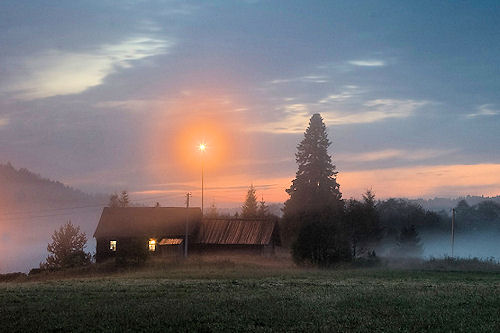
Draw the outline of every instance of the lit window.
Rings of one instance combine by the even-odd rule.
[[[117,241],[115,240],[111,240],[110,243],[110,250],[112,251],[116,251]]]
[[[152,252],[156,250],[156,240],[154,239],[150,239],[149,242],[149,251],[153,251]]]

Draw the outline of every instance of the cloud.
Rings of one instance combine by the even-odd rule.
[[[387,99],[376,99],[364,103],[363,106],[367,111],[346,114],[341,112],[327,112],[324,116],[325,120],[328,125],[337,125],[358,124],[378,122],[389,119],[406,118],[412,115],[417,108],[427,104],[426,101],[405,100]]]
[[[110,101],[105,101],[94,104],[94,107],[101,108],[116,109],[134,111],[148,111],[160,109],[165,108],[173,102],[161,99],[130,99],[132,100]]]
[[[8,126],[9,120],[9,119],[5,117],[0,117],[0,128],[5,127],[7,124]]]
[[[147,37],[134,37],[119,43],[102,45],[91,51],[83,52],[68,52],[56,50],[49,50],[23,60],[23,66],[26,70],[24,74],[8,86],[3,88],[4,91],[13,93],[16,98],[30,100],[55,96],[81,93],[90,88],[102,84],[105,78],[120,68],[130,68],[134,61],[161,54],[166,53],[173,43],[166,40]]]
[[[456,152],[456,149],[441,150],[439,149],[424,149],[410,150],[390,149],[354,154],[336,154],[336,160],[348,162],[371,162],[385,160],[399,160],[416,161],[425,160],[450,154]]]
[[[355,111],[351,112],[331,110],[328,105],[325,107],[325,98],[316,103],[305,104],[301,103],[289,104],[281,106],[278,110],[283,111],[282,120],[275,122],[260,124],[249,129],[252,131],[257,131],[279,133],[303,133],[307,126],[310,118],[313,113],[320,112],[327,126],[328,125],[342,125],[361,124],[378,122],[390,119],[406,118],[412,115],[416,109],[429,103],[426,101],[388,99],[380,99],[370,100],[360,105],[363,111]]]
[[[369,188],[373,188],[378,198],[399,197],[423,197],[446,196],[456,197],[466,195],[479,195],[496,196],[500,191],[500,164],[476,164],[472,165],[451,165],[417,166],[402,168],[377,169],[348,172],[339,172],[338,180],[345,197],[358,197]]]
[[[494,116],[500,114],[500,110],[496,110],[491,107],[494,105],[490,104],[483,104],[477,108],[477,112],[469,114],[465,117],[470,118],[475,118],[485,116]]]
[[[352,60],[347,62],[349,63],[349,64],[354,66],[365,67],[381,67],[386,66],[386,63],[384,61],[380,60]]]
[[[298,82],[299,83],[325,83],[329,82],[329,77],[322,75],[306,75],[304,76],[286,79],[276,79],[268,82],[269,84],[274,85],[290,83]]]
[[[282,107],[283,113],[282,120],[275,122],[260,124],[254,127],[249,128],[250,131],[256,131],[278,133],[303,133],[309,121],[310,115],[309,109],[307,105],[298,103],[296,104],[292,104],[286,105]]]
[[[352,85],[347,85],[343,87],[342,88],[340,92],[335,94],[331,94],[324,98],[318,101],[318,103],[322,104],[326,104],[339,102],[343,102],[357,96],[362,93],[358,86]]]

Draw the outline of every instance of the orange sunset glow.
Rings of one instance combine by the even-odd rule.
[[[224,166],[237,156],[239,152],[244,151],[244,147],[238,146],[241,135],[241,127],[245,120],[236,110],[237,106],[224,96],[216,97],[207,93],[194,95],[182,96],[170,105],[168,113],[159,110],[159,116],[155,120],[150,135],[146,137],[146,142],[150,148],[148,164],[152,167],[155,173],[160,177],[166,172],[176,172],[187,178],[192,177],[200,167],[202,152],[205,168],[209,172],[213,169],[224,171]]]

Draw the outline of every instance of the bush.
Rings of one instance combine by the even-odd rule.
[[[423,252],[423,248],[415,226],[411,225],[412,226],[404,227],[402,228],[400,234],[396,240],[396,246],[392,250],[390,254],[394,257],[405,257],[416,258],[421,257]]]
[[[43,271],[43,269],[39,268],[33,268],[29,271],[28,275],[31,276],[41,274]]]
[[[303,216],[302,220],[303,224],[299,231],[298,236],[292,247],[292,255],[295,262],[299,264],[304,264],[308,263],[320,266],[328,266],[341,261],[351,261],[351,252],[349,238],[342,226],[342,220],[327,214],[324,215],[315,215]]]
[[[126,242],[122,242],[118,248],[116,254],[115,262],[117,266],[131,266],[140,265],[144,263],[148,257],[149,253],[147,247],[143,244],[147,244],[147,241],[142,239],[131,239]]]

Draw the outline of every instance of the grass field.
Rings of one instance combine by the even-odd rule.
[[[254,331],[309,331],[416,332],[423,331],[446,332],[500,332],[500,274],[492,272],[455,272],[382,269],[346,269],[326,270],[300,269],[288,264],[273,264],[268,261],[239,263],[229,260],[204,261],[192,260],[187,263],[153,265],[138,271],[125,271],[108,274],[101,273],[74,277],[57,276],[0,283],[0,331]]]

